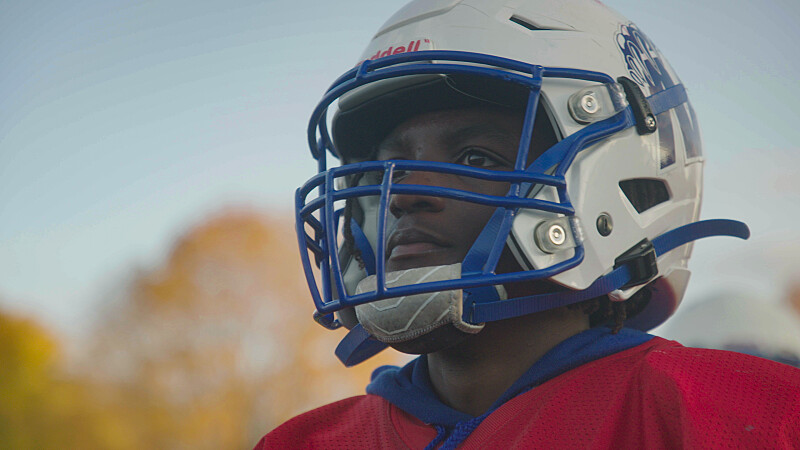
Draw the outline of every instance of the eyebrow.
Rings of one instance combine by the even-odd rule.
[[[444,133],[441,137],[442,141],[449,146],[455,146],[465,141],[480,138],[486,138],[498,141],[501,144],[507,144],[516,151],[519,143],[519,136],[515,136],[503,129],[494,125],[485,123],[480,123],[476,124],[468,125]],[[396,136],[392,136],[380,142],[375,148],[374,153],[376,155],[381,151],[385,151],[394,148],[403,147],[404,142],[404,138]]]
[[[469,140],[477,138],[486,138],[498,140],[502,144],[510,144],[516,150],[519,140],[519,136],[514,136],[503,129],[494,125],[485,123],[480,123],[459,128],[448,133],[443,136],[443,140],[449,144],[457,144]]]

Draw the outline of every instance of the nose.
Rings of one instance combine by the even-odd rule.
[[[439,212],[443,210],[445,206],[446,199],[434,196],[414,194],[395,194],[390,196],[389,209],[392,215],[398,218],[405,214],[420,212]],[[394,184],[408,184],[432,186],[446,186],[441,179],[444,175],[439,173],[416,171],[407,171],[399,174],[398,181]]]

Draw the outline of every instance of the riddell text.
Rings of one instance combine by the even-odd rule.
[[[391,46],[387,49],[383,50],[378,50],[375,54],[371,56],[368,60],[374,60],[388,56],[402,53],[418,51],[423,40],[419,39],[414,41],[409,42],[407,46]],[[429,42],[426,38],[424,42]]]

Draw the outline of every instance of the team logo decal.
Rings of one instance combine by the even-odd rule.
[[[656,94],[681,82],[667,70],[665,61],[660,52],[650,40],[633,23],[626,25],[621,25],[616,37],[617,44],[627,64],[628,76],[641,86],[649,88],[649,95]],[[683,140],[687,160],[701,156],[702,152],[700,137],[693,110],[688,102],[675,109]],[[659,141],[661,168],[665,168],[674,164],[676,160],[672,119],[671,114],[663,113],[658,116]]]
[[[618,46],[626,61],[630,78],[642,86],[650,86],[654,92],[660,91],[675,84],[677,80],[673,80],[663,63],[661,54],[652,42],[633,24],[621,25],[620,30],[616,36]]]

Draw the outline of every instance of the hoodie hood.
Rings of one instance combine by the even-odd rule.
[[[562,341],[529,368],[490,408],[481,418],[486,416],[509,400],[565,372],[592,361],[639,345],[650,340],[653,336],[636,330],[624,328],[616,334],[612,334],[609,328],[599,327],[590,329]],[[427,424],[438,425],[447,429],[453,429],[460,423],[474,421],[475,417],[451,408],[440,401],[432,387],[428,374],[427,355],[423,355],[401,368],[393,366],[384,366],[376,369],[372,376],[372,381],[367,387],[367,393],[380,396],[399,408]]]

